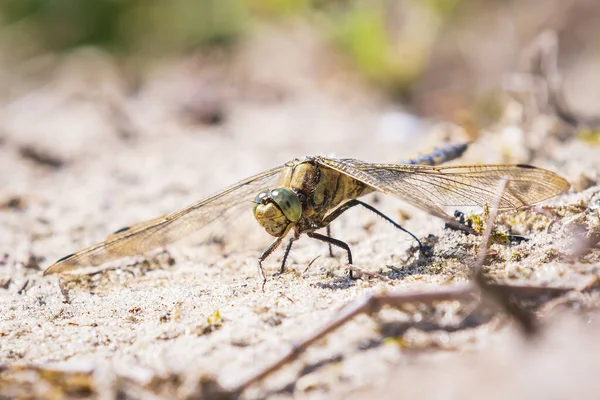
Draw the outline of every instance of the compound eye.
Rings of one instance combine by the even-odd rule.
[[[300,201],[298,197],[294,192],[289,189],[285,188],[279,188],[271,191],[270,195],[272,199],[282,211],[288,220],[292,222],[296,222],[300,219],[302,212],[302,207]]]
[[[270,195],[270,191],[267,189],[263,190],[255,197],[255,198],[253,202],[253,211],[256,210],[257,206],[262,203],[264,199],[269,197]]]

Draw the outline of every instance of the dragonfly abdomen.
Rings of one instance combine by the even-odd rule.
[[[463,143],[461,144],[448,145],[440,148],[436,147],[430,152],[424,153],[420,153],[404,161],[401,161],[400,164],[426,165],[433,166],[439,165],[443,163],[451,161],[460,157],[466,150],[469,144],[470,143]]]

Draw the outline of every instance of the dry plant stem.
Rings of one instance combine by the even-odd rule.
[[[498,212],[501,197],[507,186],[508,180],[505,178],[499,182],[496,193],[496,198],[495,202],[490,209],[486,229],[483,236],[476,265],[473,271],[473,280],[481,291],[483,296],[486,296],[492,299],[502,307],[505,312],[517,320],[524,332],[528,335],[534,334],[537,330],[537,323],[533,315],[527,312],[513,302],[511,302],[509,297],[510,293],[505,287],[494,285],[490,285],[487,281],[483,273],[483,266],[489,245],[489,243]]]
[[[539,35],[533,45],[530,57],[532,59],[531,72],[539,74],[545,80],[547,87],[548,105],[552,108],[558,118],[564,122],[576,127],[583,127],[600,128],[600,118],[594,117],[586,117],[576,114],[569,106],[565,98],[563,88],[563,78],[558,65],[558,37],[556,31],[546,31]]]
[[[482,268],[487,252],[489,245],[489,243],[495,222],[498,212],[500,200],[504,191],[507,188],[508,180],[504,177],[498,184],[495,198],[495,202],[490,209],[486,229],[484,233],[480,247],[476,265],[475,264],[474,273],[476,275],[480,275]]]
[[[319,255],[312,259],[302,273],[305,274],[312,265],[321,255]]]
[[[427,304],[441,301],[462,300],[472,299],[475,295],[475,288],[469,284],[463,284],[436,291],[425,291],[380,293],[368,295],[347,305],[338,313],[337,317],[305,339],[293,345],[289,351],[270,365],[250,377],[234,388],[230,389],[230,393],[240,393],[251,385],[263,379],[283,366],[295,360],[312,344],[345,324],[356,316],[363,313],[370,314],[377,312],[385,305],[393,307],[400,307],[408,303],[420,303]]]
[[[28,278],[17,292],[20,295],[24,294],[26,292],[27,286],[28,286],[30,282]]]

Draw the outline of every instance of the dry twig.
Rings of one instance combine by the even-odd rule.
[[[441,301],[460,300],[472,299],[475,294],[474,287],[469,284],[463,284],[437,291],[404,291],[370,294],[343,307],[332,321],[310,335],[305,339],[292,345],[291,349],[270,365],[251,376],[231,390],[232,393],[240,393],[251,385],[261,380],[297,358],[313,343],[342,326],[361,313],[372,314],[380,310],[383,306],[400,307],[409,303],[416,303],[429,304]]]

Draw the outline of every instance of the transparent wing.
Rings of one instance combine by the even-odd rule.
[[[162,247],[197,231],[214,221],[234,212],[241,205],[245,204],[249,207],[250,203],[261,189],[281,171],[282,167],[280,166],[237,183],[222,191],[204,199],[180,211],[146,222],[134,225],[120,230],[111,235],[104,241],[58,260],[45,271],[44,275],[69,271],[83,267],[94,266],[123,257],[141,254],[153,249]]]
[[[374,164],[351,159],[341,159],[319,158],[318,162],[348,175],[381,192],[396,196],[425,211],[445,219],[450,218],[439,206],[480,206],[493,203],[496,199],[496,190],[500,180],[506,177],[509,181],[499,204],[500,209],[513,209],[537,203],[567,191],[571,185],[564,179],[551,171],[526,165],[479,165],[437,166],[391,164]]]

